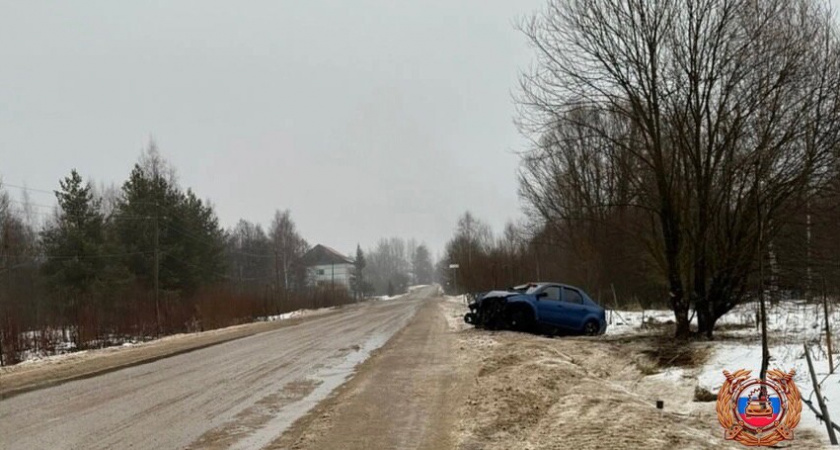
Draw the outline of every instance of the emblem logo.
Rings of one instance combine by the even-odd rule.
[[[746,446],[772,446],[784,440],[793,440],[793,429],[799,424],[801,413],[801,396],[793,380],[796,371],[785,373],[778,370],[769,370],[765,381],[750,378],[750,370],[739,370],[732,374],[727,371],[722,371],[726,379],[719,392],[716,407],[719,422],[724,429],[724,437],[729,440],[735,440]]]

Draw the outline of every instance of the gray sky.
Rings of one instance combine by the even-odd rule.
[[[382,236],[416,237],[440,251],[461,213],[468,208],[498,230],[506,220],[520,217],[514,152],[526,146],[513,125],[514,107],[510,94],[515,89],[518,73],[531,62],[531,52],[512,23],[542,6],[544,0],[339,0],[142,2],[87,1],[63,2],[1,1],[0,14],[0,175],[8,183],[53,190],[72,167],[98,182],[121,183],[152,134],[165,157],[176,166],[181,183],[214,202],[224,227],[242,218],[267,224],[275,209],[289,208],[307,240],[350,252],[359,241],[366,249]],[[35,203],[54,204],[51,196],[33,192]]]
[[[3,2],[0,25],[0,174],[7,183],[51,190],[73,168],[97,181],[122,183],[151,134],[165,157],[176,166],[181,184],[212,200],[225,227],[242,218],[267,224],[275,209],[289,208],[307,240],[350,251],[359,241],[366,249],[382,236],[398,235],[428,242],[436,253],[450,236],[459,215],[468,208],[496,228],[521,215],[517,194],[515,151],[526,145],[511,122],[515,113],[511,97],[519,72],[531,62],[531,52],[513,23],[541,6],[544,0],[406,1],[389,0],[224,2],[203,0],[191,2]],[[54,204],[51,196],[33,192],[35,203]]]

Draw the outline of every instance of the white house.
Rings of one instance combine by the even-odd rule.
[[[354,261],[348,257],[333,249],[324,245],[318,244],[311,249],[303,256],[302,261],[307,270],[309,282],[318,285],[330,285],[328,284],[341,285],[350,289],[354,270]]]

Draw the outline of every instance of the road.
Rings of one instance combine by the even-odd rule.
[[[340,449],[344,450],[399,449],[437,450],[458,448],[457,429],[460,408],[463,404],[469,383],[469,369],[459,363],[460,352],[457,335],[448,326],[441,300],[425,301],[411,322],[389,341],[387,345],[359,367],[355,376],[332,396],[271,444],[270,449]]]
[[[349,378],[357,364],[406,325],[426,299],[434,295],[436,288],[423,288],[398,300],[374,302],[333,315],[313,318],[298,325],[252,336],[146,364],[23,394],[0,401],[0,449],[77,449],[118,448],[129,449],[196,448],[262,448],[272,444],[290,425],[303,416]]]

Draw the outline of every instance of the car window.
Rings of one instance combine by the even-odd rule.
[[[545,295],[544,299],[560,301],[560,287],[550,286],[548,287],[547,287],[542,291]]]
[[[563,293],[564,301],[571,303],[578,304],[583,304],[583,299],[580,293],[576,290],[568,288],[563,288]]]
[[[527,294],[532,294],[536,292],[541,287],[540,285],[532,284],[530,285],[525,285],[527,286],[527,290],[524,292]]]

